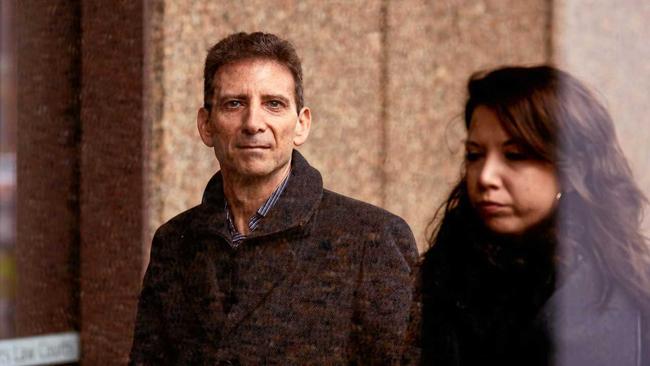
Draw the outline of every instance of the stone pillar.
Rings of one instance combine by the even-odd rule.
[[[90,365],[122,365],[126,363],[130,349],[137,301],[142,273],[145,194],[145,157],[148,125],[145,121],[145,41],[144,37],[145,9],[143,1],[117,1],[89,0],[82,3],[81,121],[80,232],[80,327],[84,363]]]
[[[145,187],[148,126],[147,89],[149,72],[145,36],[147,9],[142,1],[92,1],[18,1],[17,17],[19,108],[18,141],[17,336],[26,336],[78,330],[81,336],[82,362],[91,365],[122,365],[127,363],[144,260]]]
[[[79,328],[78,278],[79,270],[79,151],[80,127],[79,122],[80,8],[78,2],[18,1],[16,7],[18,84],[17,203],[17,247],[16,336],[25,336],[74,330]]]

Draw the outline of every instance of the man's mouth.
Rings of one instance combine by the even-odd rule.
[[[245,144],[241,145],[237,145],[237,148],[242,149],[268,149],[272,146],[264,144],[263,144]]]

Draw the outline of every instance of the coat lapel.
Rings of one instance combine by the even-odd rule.
[[[252,241],[242,243],[246,248],[240,248],[238,264],[238,285],[237,302],[227,315],[223,330],[224,337],[226,337],[257,310],[264,305],[269,296],[286,281],[290,278],[295,269],[296,263],[296,257],[286,238],[280,238],[270,243],[266,242],[262,243]]]
[[[196,236],[204,238],[221,238],[215,243],[205,243],[206,248],[196,256],[188,276],[193,284],[192,289],[187,292],[196,298],[191,300],[194,309],[208,334],[218,335],[213,341],[218,341],[226,337],[257,310],[281,284],[289,278],[296,265],[296,256],[290,244],[298,237],[307,234],[307,223],[319,205],[323,194],[322,179],[319,172],[310,166],[300,153],[294,150],[292,157],[292,169],[288,184],[278,201],[252,234],[235,250],[228,247],[230,240],[225,218],[225,199],[223,195],[223,179],[219,171],[208,183],[198,213],[199,220],[194,220],[191,230]],[[237,301],[226,315],[223,306],[225,295],[216,282],[218,267],[214,258],[224,258],[230,256],[235,259],[237,275]],[[190,273],[197,270],[197,274]]]

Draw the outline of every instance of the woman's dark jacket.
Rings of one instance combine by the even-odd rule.
[[[423,311],[421,340],[423,365],[546,365],[597,366],[601,365],[632,366],[650,365],[647,353],[650,348],[648,336],[647,315],[644,321],[641,309],[621,288],[614,287],[606,298],[600,298],[602,293],[594,259],[581,250],[575,252],[571,263],[556,271],[555,240],[547,228],[536,230],[531,234],[517,240],[490,238],[474,225],[456,219],[452,210],[442,225],[438,242],[426,253],[421,270]]]

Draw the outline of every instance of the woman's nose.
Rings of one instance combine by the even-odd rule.
[[[489,188],[496,188],[500,186],[502,181],[501,177],[502,171],[502,163],[495,157],[488,155],[485,159],[483,164],[480,168],[480,171],[478,177],[478,182],[480,186],[486,189]]]

